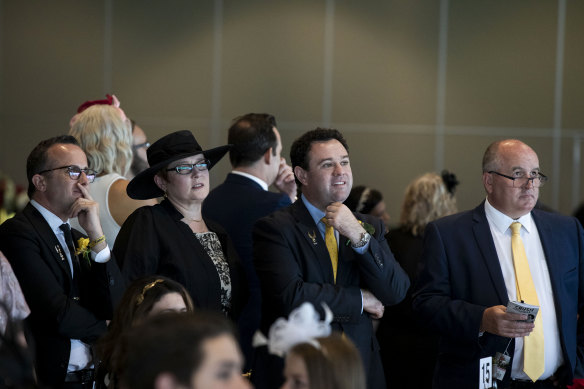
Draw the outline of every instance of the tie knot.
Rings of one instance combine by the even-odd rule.
[[[320,219],[327,228],[331,228],[331,227],[328,222],[326,218],[327,217],[323,217]]]
[[[71,234],[71,230],[69,224],[65,223],[64,223],[58,227],[61,229],[67,236],[67,234]]]
[[[511,232],[512,230],[512,235],[519,235],[522,224],[518,222],[513,222],[510,226]]]

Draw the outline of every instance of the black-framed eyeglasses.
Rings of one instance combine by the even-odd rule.
[[[97,172],[89,168],[83,169],[74,165],[69,166],[64,166],[51,169],[44,170],[37,173],[37,174],[41,174],[53,171],[55,170],[66,169],[69,176],[72,180],[79,180],[81,176],[81,173],[85,173],[85,174],[90,184],[96,179]]]
[[[192,173],[193,169],[197,169],[199,171],[207,171],[210,167],[210,161],[206,159],[199,161],[194,164],[180,164],[172,168],[166,169],[166,171],[175,171],[181,175],[187,175]]]
[[[513,187],[520,188],[526,186],[530,180],[533,186],[534,187],[539,188],[543,186],[548,179],[548,177],[541,173],[539,173],[535,176],[531,177],[513,177],[494,171],[489,171],[490,174],[495,174],[508,179],[512,181]]]
[[[152,145],[148,142],[143,142],[145,143],[135,144],[137,145],[132,145],[132,149],[135,150],[137,150],[144,147],[145,148],[147,149]]]

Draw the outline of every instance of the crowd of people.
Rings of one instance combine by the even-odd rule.
[[[473,210],[457,213],[455,191],[459,182],[451,172],[427,173],[415,179],[406,189],[398,226],[392,229],[381,192],[368,186],[354,186],[348,144],[340,131],[323,127],[308,131],[292,142],[289,162],[281,155],[283,144],[273,115],[249,113],[233,120],[225,146],[204,149],[190,130],[171,132],[150,145],[143,130],[125,114],[117,98],[108,94],[106,99],[84,102],[70,121],[70,133],[43,140],[30,152],[26,165],[29,202],[22,211],[0,224],[0,387],[95,388],[224,388],[293,389],[476,388],[480,382],[500,388],[533,388],[584,387],[584,322],[579,321],[584,303],[584,233],[577,219],[536,208],[540,188],[547,182],[534,149],[517,139],[500,140],[487,146],[481,174],[487,197]],[[211,191],[210,170],[228,153],[233,170]],[[506,309],[509,302],[526,303],[540,308],[534,320]],[[499,361],[487,378],[479,369],[479,361],[487,356]]]

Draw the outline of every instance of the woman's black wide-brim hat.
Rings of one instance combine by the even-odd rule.
[[[215,165],[229,150],[232,145],[227,145],[221,146],[207,150],[203,150],[191,132],[187,130],[182,130],[167,135],[161,138],[151,145],[147,150],[147,159],[150,167],[137,175],[131,180],[127,187],[127,193],[131,198],[141,200],[149,199],[159,197],[165,193],[155,184],[154,177],[160,170],[172,162],[179,160],[186,157],[202,153],[210,162],[209,169]]]

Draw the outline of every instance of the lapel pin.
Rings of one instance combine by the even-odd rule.
[[[60,246],[59,245],[55,245],[55,248],[57,252],[60,256],[61,260],[64,261],[65,259],[65,258]]]
[[[308,231],[308,236],[312,241],[313,245],[315,245],[316,247],[317,243],[316,238],[316,234],[314,230],[313,229],[312,234],[309,232]]]

